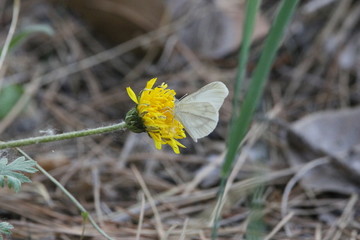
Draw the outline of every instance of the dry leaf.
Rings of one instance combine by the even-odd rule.
[[[197,8],[199,12],[198,16],[185,27],[179,30],[178,35],[181,41],[196,53],[202,57],[218,59],[236,51],[240,45],[242,37],[242,28],[244,17],[245,1],[239,1],[241,2],[220,0],[214,1],[206,1],[176,0],[168,0],[167,5],[173,18],[179,18],[187,12]],[[263,37],[268,32],[269,26],[265,18],[260,14],[257,18],[253,39],[258,39]]]
[[[325,166],[320,166],[312,170],[301,180],[305,188],[322,191],[334,191],[344,193],[360,192],[360,187],[359,183],[360,175],[360,126],[359,122],[360,116],[360,108],[351,109],[322,112],[310,115],[292,124],[291,128],[293,132],[288,135],[288,139],[291,147],[290,152],[290,163],[294,166],[298,166],[322,156],[330,156],[331,163]]]
[[[161,0],[154,0],[150,1],[146,0],[104,0],[100,1],[92,0],[62,0],[59,2],[65,2],[68,7],[78,14],[98,33],[104,38],[116,44],[129,40],[135,37],[158,28],[161,24],[161,20],[163,19],[165,11],[164,12],[165,6]]]

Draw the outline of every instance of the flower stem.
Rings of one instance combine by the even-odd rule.
[[[0,142],[0,149],[19,147],[28,145],[48,142],[57,141],[81,137],[98,134],[101,134],[124,129],[128,127],[127,126],[125,122],[120,123],[108,126],[91,129],[82,130],[59,134],[43,136],[27,138],[28,139],[22,139],[5,142]]]
[[[87,218],[96,230],[107,239],[109,240],[113,240],[113,238],[112,238],[99,227],[96,222],[86,210],[74,196],[66,189],[62,186],[60,182],[59,182],[37,163],[36,164],[36,168],[41,172],[61,190],[76,206],[82,213],[83,217],[85,214]],[[23,151],[21,149],[17,148],[17,150],[27,158],[34,161],[32,158]]]

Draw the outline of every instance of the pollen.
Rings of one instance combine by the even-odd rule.
[[[176,98],[175,99],[176,92],[171,89],[167,89],[168,85],[163,82],[160,86],[154,87],[157,78],[153,78],[147,82],[146,87],[142,90],[138,96],[134,92],[130,87],[127,88],[127,92],[130,98],[137,104],[136,109],[138,115],[141,119],[146,131],[153,140],[156,148],[161,149],[163,145],[167,144],[172,147],[173,151],[178,155],[180,152],[179,147],[185,148],[186,147],[176,140],[186,138],[184,127],[174,116],[174,110]]]

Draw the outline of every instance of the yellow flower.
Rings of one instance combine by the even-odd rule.
[[[164,144],[170,145],[176,154],[180,154],[179,147],[186,147],[175,139],[182,139],[186,137],[183,125],[179,121],[175,119],[174,114],[175,99],[176,91],[169,89],[167,89],[168,85],[164,83],[154,88],[157,78],[153,78],[147,82],[145,89],[143,89],[138,97],[130,87],[126,89],[129,96],[137,105],[136,108],[136,113],[140,118],[144,129],[154,141],[154,144],[157,149],[161,149]]]

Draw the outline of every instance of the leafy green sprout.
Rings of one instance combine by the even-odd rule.
[[[13,189],[17,193],[20,189],[22,183],[27,183],[32,181],[26,176],[22,173],[34,173],[39,170],[35,169],[36,162],[32,160],[27,160],[22,156],[9,163],[8,159],[5,157],[0,158],[0,186],[3,187],[7,186],[9,189]],[[14,227],[10,223],[6,222],[0,222],[0,240],[3,240],[3,235],[10,235],[11,231]]]
[[[3,240],[3,238],[4,240],[3,235],[9,235],[11,234],[11,230],[14,228],[13,225],[10,224],[6,222],[0,222],[0,240]]]
[[[34,173],[38,171],[34,166],[36,165],[36,162],[32,160],[27,160],[22,156],[9,163],[8,158],[4,157],[0,159],[0,186],[3,187],[7,185],[9,189],[13,189],[16,193],[20,190],[22,182],[23,183],[31,182],[31,180],[21,172],[28,173]]]

